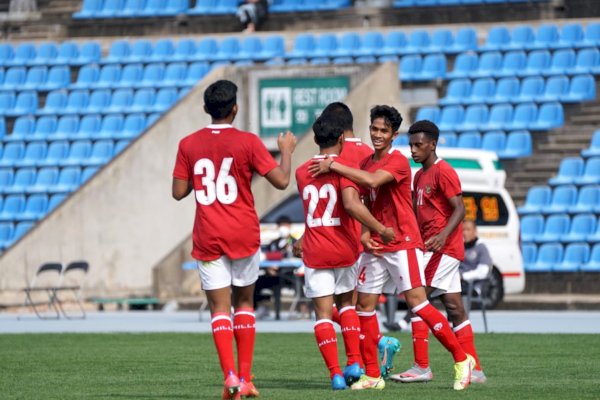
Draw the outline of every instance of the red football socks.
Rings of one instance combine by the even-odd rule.
[[[339,313],[341,329],[344,340],[345,351],[347,358],[347,365],[351,365],[358,362],[361,368],[364,368],[361,355],[360,346],[360,321],[354,307],[349,306],[341,309]]]
[[[337,307],[334,303],[332,310],[332,321],[339,325],[341,325],[341,321],[340,314]]]
[[[361,353],[365,365],[366,375],[375,378],[380,376],[379,358],[378,351],[378,340],[380,336],[379,325],[377,318],[376,311],[370,312],[357,312],[361,326]]]
[[[212,315],[211,325],[213,333],[213,337],[219,358],[220,363],[225,379],[229,376],[230,371],[236,372],[233,351],[233,330],[230,315],[225,313],[216,313]]]
[[[413,342],[414,362],[422,368],[426,368],[429,366],[428,347],[429,328],[425,322],[419,317],[413,317],[411,320],[412,336]]]
[[[475,370],[481,370],[480,362],[475,347],[474,340],[474,336],[470,320],[466,320],[466,321],[459,325],[453,329],[456,336],[464,351],[471,355],[475,358],[476,363]]]
[[[256,332],[255,327],[255,316],[253,308],[238,308],[234,314],[234,323],[233,325],[237,348],[238,360],[239,378],[243,379],[247,382],[251,382],[251,371]]]
[[[455,362],[463,362],[467,357],[465,352],[458,341],[447,320],[440,312],[427,301],[426,301],[410,310],[415,314],[419,316],[427,325],[433,333],[434,335],[449,352],[451,352]]]
[[[331,379],[336,374],[342,375],[338,359],[337,342],[337,337],[331,320],[325,319],[321,319],[316,322],[314,326],[314,331],[317,344],[327,367],[329,370]]]

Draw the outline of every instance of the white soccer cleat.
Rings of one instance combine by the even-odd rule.
[[[404,372],[398,374],[394,374],[390,376],[391,380],[404,383],[423,382],[428,382],[433,379],[433,375],[430,367],[425,368],[421,368],[418,364],[414,364],[411,368]]]

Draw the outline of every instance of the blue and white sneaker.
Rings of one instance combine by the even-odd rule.
[[[379,341],[378,345],[378,349],[380,356],[380,371],[382,377],[387,378],[393,369],[393,359],[396,353],[400,351],[401,347],[400,341],[394,337],[382,336]]]
[[[349,386],[353,383],[359,380],[361,376],[365,373],[363,369],[360,366],[358,362],[355,363],[347,366],[343,369],[343,374],[346,384]]]
[[[332,391],[333,390],[343,390],[347,389],[346,381],[345,381],[344,377],[338,374],[335,374],[331,380]]]

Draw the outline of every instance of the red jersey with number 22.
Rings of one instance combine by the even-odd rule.
[[[313,159],[323,159],[325,156],[316,156],[296,169],[296,178],[299,192],[303,202],[305,217],[305,230],[302,241],[303,253],[303,260],[306,266],[317,269],[348,267],[356,263],[360,254],[359,250],[360,240],[358,232],[359,223],[346,212],[343,204],[342,191],[349,187],[359,190],[358,186],[351,181],[335,173],[324,174],[313,178],[308,171]],[[335,161],[354,168],[358,166],[344,160],[340,157],[336,157]]]
[[[414,184],[417,218],[422,236],[425,242],[431,237],[440,233],[447,225],[450,217],[454,210],[448,199],[462,194],[461,183],[455,170],[444,160],[438,158],[434,164],[427,170],[420,169],[415,175]],[[462,261],[464,257],[464,243],[462,233],[462,222],[448,237],[444,246],[440,252]]]
[[[375,218],[385,226],[393,228],[396,234],[395,240],[383,246],[382,252],[393,252],[415,248],[424,249],[412,204],[411,181],[411,171],[408,159],[397,150],[391,149],[379,161],[370,156],[362,162],[361,169],[373,173],[380,169],[389,173],[395,178],[390,182],[374,189],[370,189],[371,212]],[[383,243],[378,233],[372,232],[371,237],[379,243]]]
[[[193,246],[192,255],[196,260],[211,261],[225,255],[231,259],[245,258],[256,253],[260,245],[260,236],[258,219],[254,206],[254,200],[251,190],[251,180],[255,172],[264,176],[278,165],[259,138],[254,134],[238,130],[230,125],[210,125],[186,137],[180,141],[173,177],[182,180],[192,181],[194,194],[196,199],[196,212],[193,233]]]

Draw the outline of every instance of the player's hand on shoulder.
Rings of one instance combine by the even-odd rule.
[[[277,141],[279,150],[282,152],[288,152],[292,154],[295,149],[296,145],[296,137],[292,132],[288,131],[284,133],[283,132],[279,134]]]
[[[443,247],[446,241],[446,237],[442,234],[438,234],[431,237],[425,242],[425,246],[428,251],[432,251],[435,252],[440,251]]]
[[[292,252],[295,257],[302,258],[303,256],[302,241],[302,237],[300,237],[293,245],[293,247]]]
[[[308,168],[308,172],[314,177],[330,172],[331,166],[334,160],[329,156],[322,159],[313,159],[311,164]]]
[[[388,244],[394,240],[396,236],[396,234],[392,227],[386,227],[385,228],[381,234],[380,232],[380,236],[384,244]]]

